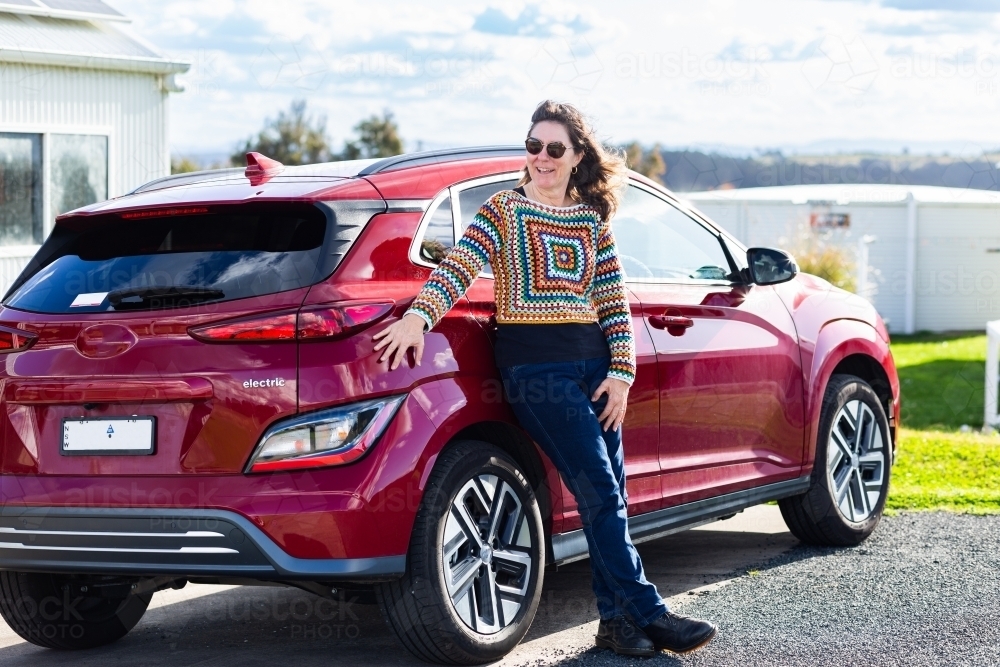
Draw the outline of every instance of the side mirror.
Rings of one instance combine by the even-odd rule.
[[[761,247],[747,249],[747,258],[749,267],[748,271],[752,282],[759,285],[771,285],[789,281],[799,272],[799,268],[795,261],[788,253],[777,249]]]

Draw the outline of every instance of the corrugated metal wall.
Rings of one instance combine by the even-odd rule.
[[[904,329],[906,289],[906,234],[907,204],[856,204],[834,207],[833,211],[842,211],[850,214],[852,233],[850,242],[856,249],[858,239],[865,235],[873,235],[877,239],[869,245],[869,266],[872,270],[868,279],[874,286],[874,292],[869,298],[886,322],[891,331],[900,332]]]
[[[987,321],[1000,319],[1000,207],[984,205],[956,205],[923,203],[918,206],[915,299],[915,325],[917,330],[983,329]]]
[[[736,201],[702,201],[694,202],[696,208],[736,237],[747,246],[770,246],[787,245],[794,236],[799,225],[809,224],[810,206],[792,204],[788,202],[745,202]]]
[[[0,70],[0,126],[6,131],[18,131],[18,126],[31,133],[43,127],[46,131],[77,133],[92,127],[97,134],[106,129],[110,131],[109,152],[109,197],[121,195],[148,181],[169,174],[169,153],[167,141],[167,93],[160,90],[157,75],[147,74],[5,63]]]
[[[3,63],[0,69],[0,130],[5,132],[108,134],[108,197],[119,196],[146,182],[169,174],[168,120],[167,93],[160,90],[158,76],[151,74]],[[13,249],[0,253],[0,295],[4,292],[33,254],[28,247],[19,254]],[[46,233],[50,223],[46,220]]]

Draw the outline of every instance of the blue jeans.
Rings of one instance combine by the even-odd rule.
[[[597,417],[606,405],[607,393],[595,403],[589,399],[608,373],[610,356],[576,361],[527,364],[500,368],[507,398],[521,425],[552,461],[576,499],[589,549],[592,568],[592,583],[601,619],[606,620],[624,613],[640,626],[650,623],[668,610],[654,585],[646,580],[639,555],[628,535],[623,448],[620,431],[604,431]]]

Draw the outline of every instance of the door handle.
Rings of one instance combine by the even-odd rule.
[[[652,326],[658,329],[684,329],[692,327],[694,323],[693,319],[688,317],[675,315],[664,315],[662,316],[650,316],[649,320]]]

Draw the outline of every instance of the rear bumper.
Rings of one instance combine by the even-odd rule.
[[[0,570],[147,575],[174,575],[249,578],[263,580],[371,581],[398,578],[405,570],[405,555],[365,558],[303,559],[290,556],[254,524],[239,514],[221,510],[193,509],[91,509],[56,507],[9,507],[0,508]]]
[[[153,518],[171,516],[191,519],[205,517],[226,520],[256,544],[277,571],[315,576],[316,563],[329,562],[329,569],[319,568],[319,574],[344,572],[378,572],[387,567],[377,563],[400,563],[408,550],[414,519],[422,498],[423,470],[453,431],[438,428],[419,404],[426,391],[417,390],[403,403],[381,437],[364,457],[347,465],[264,474],[239,474],[232,472],[149,475],[133,474],[128,468],[132,459],[164,456],[164,468],[169,463],[162,451],[152,457],[95,457],[88,463],[100,471],[88,474],[65,475],[30,473],[0,475],[0,518],[35,507],[50,516],[89,516]],[[4,559],[16,558],[19,562],[50,558],[44,553],[14,553],[16,547],[0,548],[0,567],[7,567]],[[256,567],[262,565],[253,560],[242,564],[234,555],[200,554],[209,565],[231,563]],[[41,450],[39,467],[44,470],[50,461],[61,459],[55,444]],[[5,449],[4,432],[0,427],[0,450]],[[184,546],[196,546],[204,541],[200,538]],[[132,555],[118,559],[133,562]],[[0,531],[2,540],[12,541]]]

